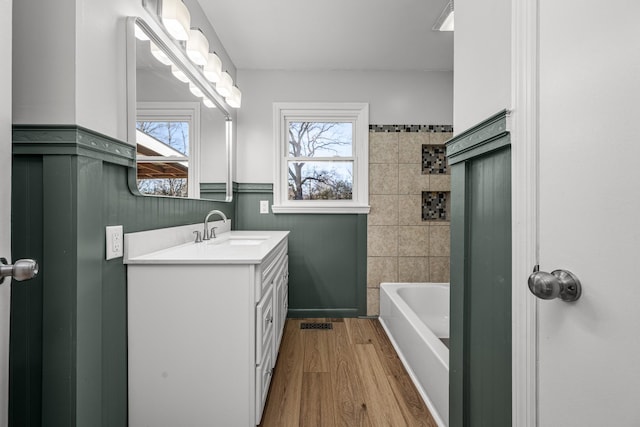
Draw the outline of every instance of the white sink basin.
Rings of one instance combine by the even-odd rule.
[[[250,246],[254,245],[258,245],[264,243],[266,239],[229,239],[228,242],[231,245]]]
[[[259,245],[263,243],[271,237],[269,236],[248,236],[233,236],[226,238],[223,237],[209,240],[206,244],[215,245],[220,245],[243,246],[252,246]]]

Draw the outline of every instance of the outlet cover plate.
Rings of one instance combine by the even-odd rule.
[[[106,226],[106,260],[117,258],[123,256],[123,228],[122,224],[117,226]]]
[[[260,214],[268,214],[269,212],[269,201],[267,200],[261,200],[260,203]]]

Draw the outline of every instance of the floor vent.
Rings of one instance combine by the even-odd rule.
[[[305,329],[322,330],[333,329],[333,324],[329,322],[325,322],[327,323],[301,323],[300,325],[300,329]]]

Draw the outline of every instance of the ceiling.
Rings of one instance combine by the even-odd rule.
[[[304,70],[453,70],[453,33],[432,31],[432,27],[448,0],[198,0],[237,69]]]

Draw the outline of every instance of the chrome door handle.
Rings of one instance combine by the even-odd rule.
[[[39,267],[36,261],[29,259],[23,259],[16,261],[13,265],[9,265],[6,258],[0,258],[0,285],[4,282],[4,277],[13,277],[14,280],[21,281],[30,279],[36,276],[39,271]]]
[[[566,302],[572,302],[578,300],[581,295],[581,284],[579,278],[569,271],[560,269],[555,270],[550,273],[539,271],[539,266],[535,266],[533,273],[529,277],[528,282],[528,286],[530,290],[536,297],[547,300],[554,299],[558,297]]]

